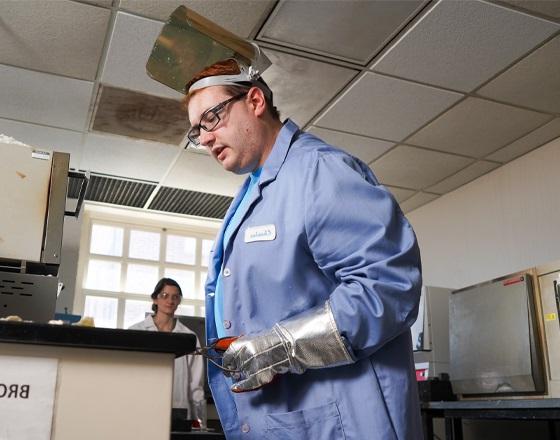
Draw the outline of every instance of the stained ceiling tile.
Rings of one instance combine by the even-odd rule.
[[[552,113],[560,113],[560,35],[556,37],[538,49],[477,91],[477,94],[514,104]]]
[[[247,176],[234,174],[225,170],[211,157],[207,155],[186,150],[181,153],[179,158],[161,184],[165,186],[207,193],[231,196],[235,195]]]
[[[0,117],[79,131],[86,130],[89,106],[92,98],[93,83],[86,81],[58,76],[9,66],[0,66]]]
[[[398,142],[402,140],[463,97],[464,95],[368,72],[361,77],[346,91],[315,121],[314,125]]]
[[[395,45],[370,67],[376,71],[465,92],[471,91],[486,81],[560,29],[558,24],[497,5],[475,0],[464,1],[444,0],[438,3],[401,38]]]
[[[367,64],[384,46],[419,10],[425,1],[368,1],[358,0],[344,1],[336,0],[332,1],[309,0],[305,1],[285,1],[280,3],[259,34],[259,39],[328,56],[363,65]]]
[[[123,137],[93,133],[85,134],[84,151],[80,169],[114,176],[152,181],[159,181],[165,173],[180,150],[176,147],[159,143],[144,141]]]
[[[408,143],[478,158],[483,157],[545,123],[551,116],[490,101],[477,98],[468,98],[448,111],[405,141]]]
[[[311,126],[307,131],[318,137],[324,141],[334,146],[338,147],[355,156],[367,163],[373,161],[395,145],[394,143],[384,141],[362,136],[325,129],[317,127]]]
[[[211,0],[160,0],[156,1],[150,0],[120,0],[120,7],[125,10],[159,20],[165,21],[176,8],[183,5],[233,33],[244,38],[252,36],[275,4],[275,0]]]
[[[143,94],[113,87],[102,86],[92,129],[110,133],[158,142],[179,145],[185,136],[188,126],[186,114],[182,109],[179,101],[172,99]]]
[[[426,189],[429,192],[439,194],[443,194],[451,191],[465,184],[470,182],[496,168],[500,166],[498,163],[486,161],[477,161],[462,170],[461,170],[455,174]]]
[[[412,190],[408,189],[395,187],[391,186],[387,186],[387,187],[394,196],[398,203],[400,203],[411,197],[411,196],[417,192],[416,190]]]
[[[8,120],[4,119],[0,119],[0,134],[4,134],[28,145],[52,151],[62,152],[70,154],[70,167],[75,169],[80,167],[82,153],[82,134],[75,131],[54,128],[32,124]]]
[[[503,162],[508,162],[560,136],[560,118],[556,118],[548,123],[525,136],[499,150],[487,157],[488,159]]]
[[[420,190],[434,184],[464,168],[474,161],[471,159],[444,153],[421,149],[405,145],[400,145],[395,148],[370,165],[375,174],[382,183],[388,185]]]
[[[101,76],[101,80],[103,84],[175,99],[180,99],[182,94],[173,90],[149,77],[146,72],[146,64],[154,44],[163,26],[162,22],[135,16],[126,13],[120,12],[117,14],[105,62]]]
[[[431,194],[419,192],[405,201],[400,204],[401,210],[405,213],[412,211],[430,202],[439,197],[439,195],[435,194]]]
[[[560,2],[557,0],[501,0],[501,3],[508,4],[514,6],[519,7],[532,12],[536,12],[545,15],[555,18],[560,18]]]
[[[53,1],[33,0],[23,1],[0,1],[0,63],[81,79],[91,80],[95,79],[110,18],[110,10],[86,4],[65,0]]]
[[[283,118],[292,118],[299,126],[304,126],[339,91],[356,75],[356,71],[349,69],[267,49],[263,50],[273,64],[264,72],[263,77],[274,93],[274,101]]]

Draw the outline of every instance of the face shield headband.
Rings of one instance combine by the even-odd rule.
[[[149,76],[159,82],[181,93],[185,94],[206,87],[218,85],[239,85],[259,87],[267,96],[271,97],[271,92],[264,82],[258,80],[262,74],[272,63],[262,52],[257,45],[233,34],[184,6],[180,6],[171,15],[161,32],[155,43],[147,63],[146,69]],[[220,75],[203,78],[191,85],[188,91],[184,87],[200,72],[207,67],[227,59],[234,59],[239,67],[240,73],[232,75]]]

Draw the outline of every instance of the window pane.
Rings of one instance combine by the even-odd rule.
[[[193,271],[185,270],[170,268],[166,268],[164,272],[165,276],[173,279],[178,282],[181,288],[184,298],[188,298],[191,299],[195,298],[195,274]]]
[[[201,270],[200,275],[200,280],[198,294],[197,298],[200,299],[205,299],[205,285],[207,276],[207,272],[202,272]]]
[[[202,239],[202,244],[201,265],[207,268],[209,264],[210,254],[210,253],[214,244],[214,240],[208,240],[204,239],[203,241]]]
[[[186,264],[195,264],[196,240],[195,238],[175,235],[167,235],[166,262]]]
[[[92,224],[92,228],[90,248],[90,253],[114,256],[122,256],[123,240],[124,229],[119,227],[109,226],[96,224]]]
[[[158,274],[158,266],[152,265],[132,264],[128,263],[127,270],[125,287],[125,291],[135,293],[151,294],[155,286],[159,279]]]
[[[117,322],[117,311],[118,301],[117,299],[93,296],[86,296],[85,301],[84,316],[90,316],[94,318],[95,326],[97,327],[116,328]]]
[[[85,288],[89,289],[113,291],[120,291],[121,262],[97,260],[93,259],[88,262],[88,270]]]
[[[150,260],[159,260],[160,254],[160,233],[137,230],[130,230],[129,258],[138,258]]]
[[[205,306],[200,306],[202,307],[199,307],[200,314],[197,316],[205,317]]]
[[[176,313],[177,315],[188,316],[195,316],[195,307],[192,305],[180,305],[177,310]]]
[[[144,320],[146,316],[146,312],[152,312],[151,305],[152,307],[152,302],[133,300],[126,300],[125,303],[124,319],[123,328],[128,329],[132,325],[136,323]]]

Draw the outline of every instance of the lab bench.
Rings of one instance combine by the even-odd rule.
[[[28,360],[39,359],[55,359],[58,364],[51,431],[49,439],[54,440],[93,440],[106,439],[135,440],[140,436],[154,440],[169,440],[171,425],[172,386],[174,361],[175,357],[193,352],[196,343],[194,335],[188,334],[138,331],[72,326],[0,321],[0,355],[7,358]]]
[[[467,419],[536,421],[548,421],[548,438],[552,440],[558,438],[555,422],[560,420],[560,398],[542,398],[540,399],[513,399],[491,400],[474,400],[427,402],[421,403],[421,410],[424,429],[424,440],[430,440],[434,438],[433,431],[433,418],[445,418],[445,439],[450,440],[463,440],[462,420]]]

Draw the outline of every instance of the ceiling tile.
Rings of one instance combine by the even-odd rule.
[[[445,0],[439,2],[379,59],[371,66],[373,70],[405,78],[467,92],[472,90],[493,76],[560,29],[560,25],[497,5],[474,0],[464,1]]]
[[[146,72],[146,64],[155,41],[160,33],[163,23],[158,21],[135,16],[120,11],[116,17],[111,40],[109,46],[105,63],[101,77],[102,83],[126,89],[139,91],[159,96],[178,99],[183,95],[173,90],[149,77]]]
[[[110,10],[86,4],[63,0],[55,1],[28,0],[24,1],[0,1],[0,63],[82,79],[94,80],[102,52],[110,16]]]
[[[81,169],[114,176],[153,181],[159,181],[165,173],[178,153],[179,148],[165,144],[138,140],[134,140],[130,138],[92,133],[85,135],[83,159],[80,165]]]
[[[551,116],[490,101],[476,98],[468,98],[448,111],[415,134],[405,142],[407,143],[478,158],[483,157],[545,123]]]
[[[556,118],[548,123],[514,142],[499,150],[487,157],[488,159],[503,162],[508,162],[560,136],[560,118]]]
[[[92,128],[96,130],[126,136],[158,142],[179,145],[185,136],[188,125],[186,114],[182,109],[179,101],[167,98],[163,98],[111,87],[102,87]]]
[[[88,110],[92,96],[93,86],[92,82],[58,76],[7,66],[0,65],[0,117],[45,125],[82,131],[87,127]]]
[[[514,104],[552,113],[560,113],[560,35],[556,37],[538,49],[476,92],[477,94]]]
[[[309,51],[364,65],[378,53],[384,46],[418,11],[425,1],[367,1],[359,0],[343,1],[337,0],[331,1],[310,0],[306,1],[286,1],[280,3],[259,34],[259,39]]]
[[[555,18],[560,18],[560,1],[556,0],[502,0],[501,3],[508,4],[513,6],[520,7],[529,11],[535,12]]]
[[[329,128],[399,142],[463,97],[463,95],[376,74],[368,72],[361,77],[331,105],[314,124],[324,128]]]
[[[500,166],[498,163],[485,161],[477,161],[457,173],[426,189],[429,192],[440,194],[444,194],[474,180],[479,177]]]
[[[417,192],[414,190],[407,189],[394,187],[390,186],[386,186],[394,196],[398,203],[400,203],[409,198],[414,194]]]
[[[325,129],[312,126],[306,130],[324,141],[334,146],[338,147],[355,156],[367,163],[373,161],[396,144],[384,141],[362,136]]]
[[[246,178],[246,175],[237,175],[233,173],[225,171],[213,158],[207,155],[195,152],[184,150],[175,164],[166,177],[161,183],[164,186],[191,190],[194,191],[230,196],[234,196]]]
[[[470,164],[473,160],[449,154],[426,150],[405,145],[400,145],[372,163],[371,167],[378,178],[383,184],[420,190],[434,184],[439,181],[451,175]]]
[[[62,152],[70,154],[70,168],[78,168],[81,162],[82,152],[82,133],[31,124],[3,119],[0,119],[0,134],[4,134],[28,145],[52,151]]]
[[[399,205],[404,213],[407,213],[424,205],[430,202],[439,197],[439,195],[419,192]]]
[[[178,6],[183,5],[233,33],[244,38],[251,36],[254,32],[255,28],[259,27],[274,5],[276,0],[238,0],[234,1],[228,0],[157,0],[120,0],[120,8],[152,18],[165,21]]]
[[[290,117],[302,127],[321,109],[356,75],[356,71],[349,69],[280,52],[267,49],[263,50],[273,64],[264,72],[263,77],[274,93],[274,101],[283,118]]]

